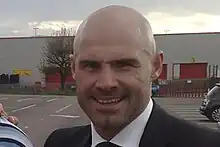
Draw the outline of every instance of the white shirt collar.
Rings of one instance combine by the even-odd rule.
[[[123,147],[138,147],[139,145],[140,140],[144,131],[145,127],[147,123],[153,107],[153,102],[151,98],[148,105],[145,109],[138,117],[127,126],[113,138],[109,141]],[[106,141],[105,139],[104,139],[95,131],[93,123],[91,123],[92,135],[92,143],[91,147],[95,147],[98,143]]]

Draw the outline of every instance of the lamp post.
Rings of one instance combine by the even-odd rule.
[[[37,30],[38,30],[40,29],[36,27],[34,28],[33,28],[35,36],[37,36]]]

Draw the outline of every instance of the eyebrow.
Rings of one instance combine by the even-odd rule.
[[[84,59],[86,60],[81,60],[80,59],[79,64],[85,64],[93,62],[93,63],[102,62],[98,60],[94,60]]]
[[[123,59],[114,60],[109,62],[121,62],[132,63],[139,64],[140,63],[137,59],[133,58],[121,58]]]
[[[106,61],[106,63],[115,63],[119,62],[132,63],[137,65],[141,63],[136,59],[134,58],[123,58],[121,59],[117,59],[109,61]],[[85,64],[93,62],[94,63],[100,63],[104,61],[93,59],[86,59],[84,60],[80,60],[79,63],[81,64]]]

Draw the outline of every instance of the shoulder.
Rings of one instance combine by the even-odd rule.
[[[205,127],[196,123],[197,122],[190,121],[185,119],[174,112],[168,111],[162,108],[157,104],[156,104],[154,109],[155,109],[153,114],[155,115],[157,122],[159,119],[160,123],[158,124],[165,126],[169,128],[175,132],[184,132],[195,133],[204,132],[213,134],[213,132],[216,133],[218,133],[218,131],[216,131],[207,127]],[[164,123],[161,123],[162,122]]]
[[[178,146],[181,147],[180,143],[184,146],[190,146],[188,147],[195,146],[207,146],[211,145],[212,147],[216,147],[220,145],[220,132],[213,129],[208,128],[191,121],[186,120],[181,117],[177,116],[177,114],[170,112],[168,112],[156,105],[154,112],[154,117],[156,121],[152,121],[160,128],[158,132],[165,131],[161,134],[165,135],[162,137],[166,138],[169,143],[174,146]],[[162,135],[157,135],[160,136]]]
[[[58,129],[52,132],[48,137],[45,142],[44,147],[59,147],[64,145],[64,143],[68,144],[69,143],[73,143],[75,141],[76,143],[83,139],[85,136],[86,135],[90,133],[90,125],[87,125],[83,126],[79,126],[68,128],[64,128]]]
[[[172,116],[170,117],[172,121],[171,121],[172,133],[171,132],[172,136],[171,137],[175,144],[179,144],[182,143],[183,145],[194,146],[209,146],[216,147],[220,145],[220,132],[216,130],[200,125],[195,122],[189,121],[182,118]]]

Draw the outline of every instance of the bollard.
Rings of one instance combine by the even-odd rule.
[[[189,97],[189,93],[187,89],[186,94],[187,99]]]
[[[195,89],[193,89],[193,98],[195,98]]]
[[[192,92],[193,91],[189,92],[189,97],[192,98]]]
[[[199,93],[197,88],[195,94],[196,92],[196,98],[200,97],[199,96]]]
[[[182,88],[181,91],[181,97],[184,97],[184,92]]]
[[[200,89],[199,93],[199,97],[202,97],[202,89]]]

